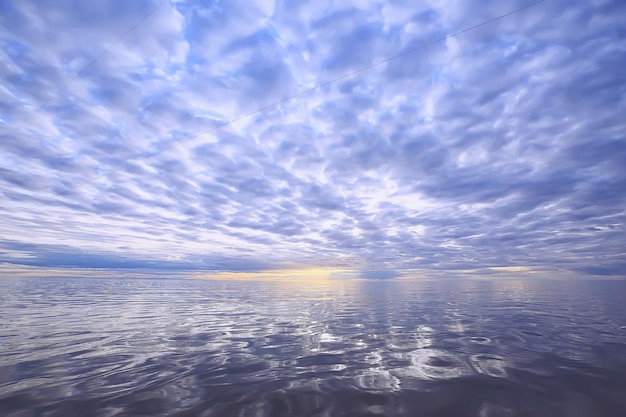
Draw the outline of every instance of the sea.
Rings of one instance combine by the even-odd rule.
[[[186,279],[32,278],[0,278],[0,416],[26,417],[119,416],[272,416],[567,417],[626,417],[626,280],[515,280],[239,281]]]

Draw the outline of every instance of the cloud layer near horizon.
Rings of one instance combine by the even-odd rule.
[[[50,3],[21,0],[0,3],[0,227],[0,262],[51,268],[143,268],[204,271],[248,271],[283,268],[322,267],[351,269],[393,278],[408,272],[495,271],[501,267],[598,275],[625,275],[626,139],[626,3],[617,1],[547,1],[514,15],[425,48],[419,46],[528,4],[521,1],[315,1],[167,1],[79,76],[86,65],[159,4],[154,1],[59,1]],[[389,57],[408,52],[397,59],[343,79],[166,150],[170,146],[233,119]]]

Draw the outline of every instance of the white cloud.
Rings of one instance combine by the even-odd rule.
[[[85,248],[106,258],[168,259],[179,268],[260,268],[292,262],[384,269],[441,270],[503,267],[568,268],[578,271],[619,271],[620,229],[609,225],[624,223],[624,140],[624,54],[621,26],[626,10],[615,3],[547,2],[462,35],[421,49],[420,45],[507,12],[528,3],[401,2],[212,2],[189,1],[167,2],[76,78],[77,72],[159,4],[153,1],[38,4],[30,1],[13,2],[1,13],[0,174],[4,244],[10,253],[27,253],[26,261],[43,265]],[[402,57],[308,93],[191,140],[186,139],[289,96],[404,51]],[[79,260],[114,264],[99,256]]]

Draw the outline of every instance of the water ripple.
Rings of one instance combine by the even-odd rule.
[[[492,283],[390,282],[375,283],[333,282],[312,288],[273,283],[148,280],[12,279],[3,281],[0,293],[0,344],[0,416],[134,416],[138,415],[207,416],[387,415],[548,416],[556,415],[586,417],[626,415],[626,333],[626,308],[619,294],[626,293],[624,282],[576,283],[558,287],[540,283]]]

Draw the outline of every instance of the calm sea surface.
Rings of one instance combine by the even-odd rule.
[[[556,416],[579,417],[626,416],[626,281],[478,281],[278,283],[175,280],[87,279],[17,279],[0,279],[0,416],[390,416],[451,417]]]

